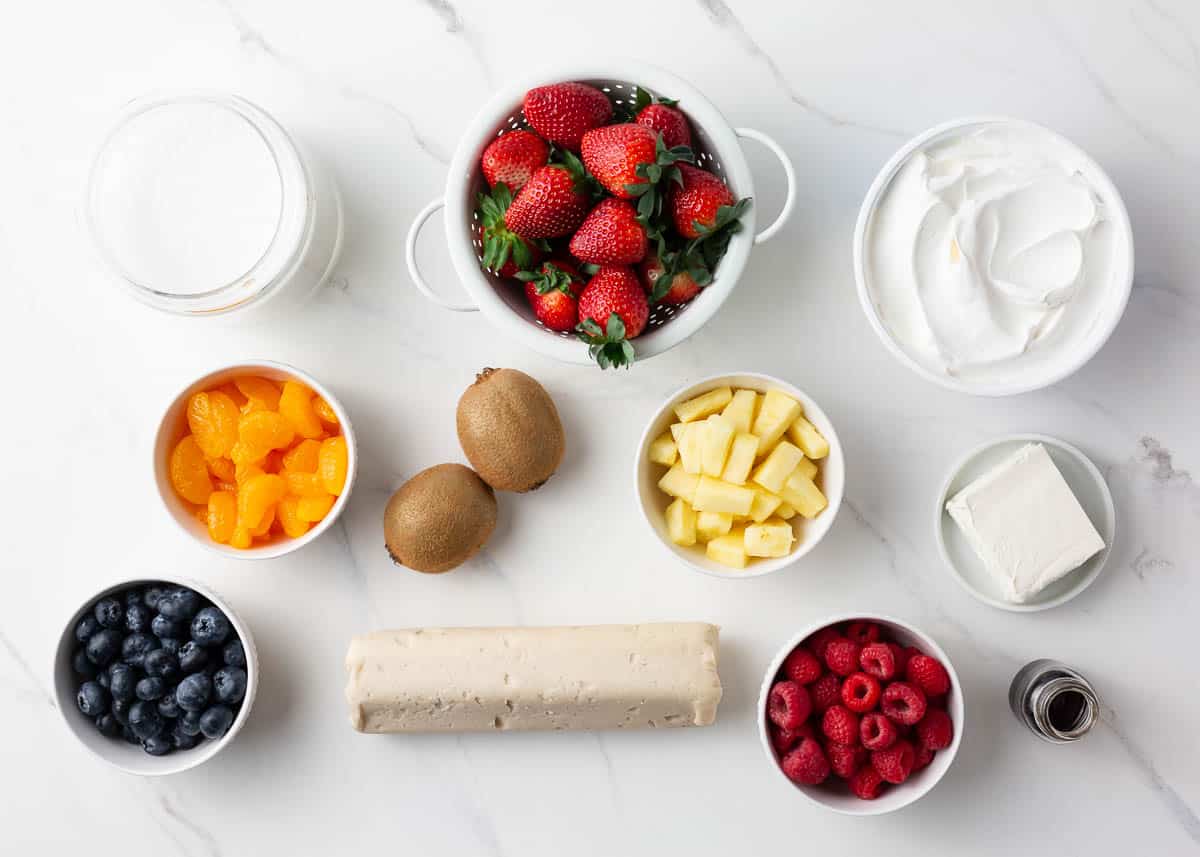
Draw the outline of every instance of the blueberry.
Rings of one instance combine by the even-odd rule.
[[[141,741],[129,726],[124,726],[122,729],[122,738],[128,743],[136,745],[140,745]]]
[[[208,658],[208,653],[201,645],[194,641],[189,640],[180,647],[178,656],[181,669],[186,673],[194,672],[203,668]]]
[[[105,669],[100,669],[95,676],[95,681],[106,690],[110,690],[110,673]]]
[[[163,649],[158,649],[145,655],[143,662],[143,668],[148,675],[169,679],[178,674],[180,669],[177,657],[173,654]]]
[[[171,732],[169,737],[173,747],[178,750],[185,750],[193,748],[202,740],[200,736],[198,720],[195,733],[190,733],[182,729],[182,723],[177,723]]]
[[[212,680],[215,698],[219,702],[232,705],[242,701],[247,688],[247,672],[240,667],[224,667],[215,673]]]
[[[111,705],[111,713],[118,723],[125,727],[128,723],[128,715],[134,701],[133,699],[113,699]]]
[[[110,597],[101,600],[94,606],[94,616],[103,628],[117,628],[123,623],[124,609],[122,603],[115,598]]]
[[[194,712],[203,711],[208,705],[212,697],[212,682],[207,674],[202,672],[189,675],[180,682],[176,690],[176,699],[182,709],[188,712]]]
[[[145,752],[154,756],[163,756],[171,752],[173,748],[170,738],[162,735],[157,735],[142,740],[142,746]]]
[[[121,654],[122,660],[129,664],[139,667],[143,665],[146,654],[158,648],[157,640],[147,634],[135,633],[126,637],[121,645]]]
[[[143,603],[152,610],[156,610],[158,602],[166,590],[163,586],[151,586],[143,593]]]
[[[246,668],[246,661],[244,649],[240,640],[235,639],[226,644],[223,650],[223,660],[226,665]]]
[[[202,711],[187,711],[179,718],[176,729],[184,734],[191,736],[196,736],[200,734],[200,722],[202,715]]]
[[[107,691],[95,681],[89,681],[82,684],[78,690],[76,700],[79,710],[85,715],[91,717],[97,717],[108,711],[110,699]]]
[[[109,685],[108,689],[114,699],[131,699],[134,695],[137,682],[137,671],[131,666],[122,662],[118,662],[111,665],[108,669]]]
[[[151,621],[150,626],[151,633],[160,638],[180,638],[186,629],[184,623],[174,621],[159,613],[154,616]]]
[[[178,639],[167,637],[162,638],[158,638],[161,649],[177,656],[181,646],[180,642]]]
[[[168,618],[176,621],[189,620],[197,613],[201,606],[200,596],[192,590],[181,587],[176,587],[167,591],[161,596],[156,605],[159,612]]]
[[[210,739],[216,739],[222,737],[228,730],[232,724],[234,717],[232,709],[224,705],[216,705],[204,711],[200,719],[201,732]]]
[[[80,619],[76,626],[75,633],[76,638],[79,642],[84,643],[95,633],[101,628],[100,624],[93,613],[88,613]]]
[[[111,713],[105,713],[95,719],[95,724],[98,731],[107,737],[112,737],[118,734],[121,730],[121,726]]]
[[[128,717],[129,725],[137,737],[143,740],[159,735],[164,727],[164,721],[158,712],[155,703],[147,701],[137,701],[131,706]]]
[[[103,628],[93,635],[87,642],[86,651],[88,659],[98,666],[106,666],[116,658],[122,646],[121,633],[113,628]]]
[[[203,646],[209,647],[222,645],[229,637],[232,630],[228,619],[220,610],[214,607],[207,607],[199,611],[192,621],[190,630],[193,641]]]
[[[149,630],[152,612],[139,601],[125,608],[125,629],[132,633],[140,633]]]
[[[87,678],[91,678],[95,676],[97,672],[97,667],[89,659],[84,649],[80,648],[74,654],[72,660],[73,669],[77,674]]]
[[[148,701],[156,700],[162,697],[166,691],[166,682],[160,677],[152,676],[140,679],[136,684],[135,689],[135,694],[139,700]]]
[[[179,718],[183,711],[176,700],[175,695],[174,688],[168,688],[164,695],[158,701],[157,708],[162,717],[173,720]]]
[[[123,600],[126,607],[127,608],[136,604],[142,604],[143,593],[138,589],[131,589],[125,591],[123,594]]]

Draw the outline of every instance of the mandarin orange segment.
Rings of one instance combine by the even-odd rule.
[[[312,439],[304,439],[283,455],[283,468],[289,471],[308,473],[313,473],[317,472],[321,443]]]
[[[251,478],[267,473],[262,467],[255,463],[243,464],[240,463],[235,466],[235,482],[239,486]]]
[[[313,392],[306,386],[298,382],[289,380],[285,382],[279,402],[279,412],[293,427],[300,436],[307,438],[315,438],[323,433],[323,427],[312,405]]]
[[[208,458],[207,463],[208,470],[214,478],[220,481],[229,482],[235,481],[235,466],[233,461],[228,458],[221,457],[219,458]]]
[[[209,497],[206,518],[206,523],[209,535],[216,543],[227,543],[233,535],[236,526],[237,512],[237,503],[235,494],[223,490],[213,491]]]
[[[250,531],[245,527],[239,524],[235,529],[229,541],[230,546],[239,549],[247,549],[251,547],[252,543],[252,537]]]
[[[247,397],[240,392],[233,382],[227,382],[216,389],[229,397],[239,409],[248,401]]]
[[[247,407],[252,407],[256,410],[266,410],[275,411],[279,408],[280,389],[275,383],[265,378],[254,376],[242,376],[234,380],[235,386],[248,401],[241,407],[244,413]]]
[[[277,513],[277,506],[273,505],[267,509],[259,525],[251,530],[251,535],[256,538],[268,535],[273,524]]]
[[[344,437],[338,436],[326,439],[322,442],[319,455],[318,472],[322,483],[326,491],[334,495],[340,495],[344,487],[347,474],[348,458],[347,445]]]
[[[238,525],[253,531],[258,528],[269,509],[281,500],[287,491],[287,486],[282,478],[274,474],[260,474],[246,480],[242,485],[237,496]]]
[[[224,491],[236,495],[239,487],[238,483],[235,481],[229,481],[217,480],[214,484],[214,491]]]
[[[309,497],[319,497],[328,493],[318,475],[314,473],[305,473],[286,471],[282,474],[286,482],[288,493],[300,498]]]
[[[336,499],[332,494],[327,494],[317,497],[306,497],[300,498],[297,507],[297,515],[302,520],[310,522],[317,522],[323,519],[333,506]]]
[[[264,459],[273,449],[284,449],[291,445],[295,437],[295,432],[290,423],[278,413],[264,410],[242,415],[238,425],[238,442],[241,456],[251,461]],[[237,445],[233,452],[239,452]],[[233,460],[237,462],[239,457],[235,456]]]
[[[329,403],[322,397],[318,395],[314,397],[312,404],[314,411],[320,420],[332,426],[339,426],[340,422],[335,411]]]
[[[278,504],[276,508],[277,519],[282,526],[284,533],[291,538],[297,538],[305,534],[310,527],[310,523],[300,517],[298,509],[301,499],[290,495],[284,497]]]
[[[170,480],[177,494],[187,501],[199,505],[206,505],[212,490],[212,485],[204,454],[193,435],[188,435],[178,442],[171,454],[169,465]]]
[[[266,457],[260,465],[265,472],[270,473],[278,473],[283,469],[282,464],[284,453],[280,450],[274,450],[266,456]]]
[[[235,402],[221,391],[197,392],[189,400],[187,410],[187,420],[189,428],[205,455],[210,458],[218,458],[228,455],[233,445],[238,439],[238,422],[240,414]]]

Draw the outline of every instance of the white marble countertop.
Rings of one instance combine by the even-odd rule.
[[[156,853],[195,855],[278,854],[752,854],[775,850],[903,855],[1196,853],[1200,845],[1200,763],[1195,532],[1200,520],[1200,415],[1195,378],[1200,359],[1200,8],[1190,1],[828,3],[607,1],[595,20],[566,2],[189,0],[173,3],[48,1],[7,10],[0,49],[0,175],[9,213],[0,224],[0,264],[6,289],[0,441],[0,836],[13,854]],[[535,57],[627,45],[693,82],[736,124],[753,124],[778,137],[801,174],[801,202],[783,238],[756,249],[733,300],[690,342],[624,375],[555,364],[494,336],[483,318],[442,312],[415,293],[403,268],[402,237],[416,210],[438,192],[459,132],[493,87]],[[1049,390],[1008,399],[980,400],[939,390],[897,364],[873,335],[855,299],[849,242],[860,199],[876,170],[904,139],[944,118],[985,111],[1026,117],[1061,130],[1102,162],[1124,194],[1136,232],[1138,275],[1127,314],[1106,348],[1078,374]],[[272,112],[331,165],[347,204],[347,246],[331,284],[296,318],[253,326],[178,322],[139,306],[108,286],[81,232],[77,207],[96,134],[124,101],[150,90],[200,87],[238,92]],[[342,697],[342,657],[351,634],[394,625],[623,622],[698,618],[722,624],[725,695],[717,725],[705,730],[366,738],[348,728]],[[706,579],[668,561],[631,507],[630,460],[641,426],[665,395],[694,377],[741,369],[773,372],[808,390],[836,422],[848,458],[848,499],[827,541],[790,572],[744,583]],[[788,792],[767,768],[755,736],[754,701],[765,663],[797,626],[838,610],[889,611],[924,627],[951,653],[970,708],[963,749],[944,782],[916,806],[873,821],[834,816]],[[224,754],[192,772],[156,781],[125,776],[88,757],[63,730],[49,694],[50,655],[63,622],[84,596],[110,579],[159,571],[197,576],[227,594],[254,629],[263,661],[260,694],[247,728]],[[355,419],[363,455],[359,485],[339,526],[299,554],[259,564],[222,560],[184,541],[157,507],[148,458],[158,408],[178,387],[208,367],[252,355],[307,368],[338,392]],[[1012,431],[1047,432],[1082,447],[1105,470],[1117,502],[1119,538],[1105,574],[1075,602],[1039,615],[1006,614],[973,601],[940,565],[929,506],[951,460],[981,441]],[[500,528],[482,556],[449,576],[426,577],[393,567],[382,549],[379,519],[384,498],[411,473],[460,456],[452,419],[458,395],[482,365],[517,367],[540,378],[558,402],[571,442],[561,473],[533,496],[502,496]],[[1036,656],[1058,657],[1087,673],[1109,706],[1104,725],[1075,747],[1042,745],[1008,713],[1004,692],[1017,667]],[[421,251],[436,275],[449,276],[448,262],[433,241]],[[760,179],[761,211],[777,210],[781,196]],[[771,175],[771,158],[757,147],[748,153],[758,175]]]

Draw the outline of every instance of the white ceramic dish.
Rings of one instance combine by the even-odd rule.
[[[158,492],[165,508],[171,518],[188,537],[207,548],[225,556],[241,559],[270,559],[290,553],[318,538],[333,525],[347,504],[354,485],[357,468],[357,450],[354,432],[349,416],[332,392],[309,374],[292,366],[272,361],[252,360],[230,365],[210,372],[195,380],[174,397],[160,421],[153,449],[153,471]],[[279,381],[292,379],[300,381],[328,402],[338,417],[347,448],[347,474],[343,491],[325,517],[300,538],[283,538],[243,550],[215,542],[209,536],[207,530],[192,514],[171,486],[168,468],[169,455],[174,444],[186,433],[186,409],[188,400],[194,393],[213,388],[243,375],[257,375]]]
[[[779,379],[759,373],[736,373],[705,378],[678,390],[661,406],[642,432],[634,465],[635,492],[643,515],[657,541],[677,559],[692,569],[713,576],[730,579],[743,579],[762,576],[789,566],[811,551],[831,528],[840,507],[844,491],[845,469],[842,447],[831,422],[814,400],[801,390]],[[648,461],[647,452],[650,443],[678,420],[672,409],[677,404],[712,389],[726,385],[761,392],[774,388],[784,391],[803,405],[805,415],[829,442],[829,455],[819,462],[820,472],[817,482],[828,500],[828,507],[810,521],[798,516],[790,519],[798,538],[793,550],[785,558],[755,558],[744,570],[731,569],[707,558],[702,546],[682,547],[670,542],[664,512],[671,501],[656,485],[666,468]]]
[[[945,774],[955,759],[965,728],[965,705],[962,684],[948,656],[932,638],[914,626],[894,617],[847,613],[829,617],[805,627],[781,648],[769,666],[760,689],[757,714],[760,741],[767,761],[778,781],[819,805],[842,814],[862,816],[880,815],[903,808],[927,794]],[[946,709],[954,724],[954,734],[950,747],[937,751],[930,765],[915,773],[905,783],[885,786],[885,791],[875,800],[867,801],[855,797],[840,779],[831,774],[829,781],[818,786],[807,786],[792,782],[782,773],[778,756],[771,743],[766,713],[768,695],[785,659],[801,642],[822,627],[865,618],[884,627],[901,646],[913,645],[940,661],[948,672],[951,683]]]
[[[210,588],[194,580],[160,577],[149,577],[128,580],[108,586],[88,598],[72,615],[59,638],[53,668],[53,684],[57,708],[68,730],[92,755],[125,772],[145,776],[159,776],[182,772],[202,764],[230,744],[248,719],[257,692],[259,669],[256,647],[249,628],[226,601]],[[191,750],[177,750],[164,756],[151,756],[139,746],[131,745],[120,737],[108,737],[99,733],[90,719],[79,711],[75,700],[79,681],[72,668],[72,654],[79,645],[74,633],[79,620],[101,599],[115,592],[135,586],[143,586],[164,583],[190,588],[209,600],[225,614],[242,643],[246,659],[247,689],[238,714],[227,733],[218,740],[205,740]]]
[[[1038,434],[1019,434],[993,440],[973,449],[954,464],[942,486],[935,509],[934,530],[939,550],[954,579],[978,600],[997,608],[1017,612],[1035,612],[1063,604],[1085,590],[1099,575],[1109,556],[1115,535],[1115,510],[1110,489],[1101,472],[1080,450],[1058,439]],[[960,490],[1027,443],[1042,443],[1107,546],[1079,567],[1037,594],[1030,602],[1014,603],[1004,600],[1002,585],[988,572],[945,508],[946,502]]]
[[[887,349],[903,364],[922,377],[949,390],[985,396],[1008,396],[1047,387],[1069,376],[1089,361],[1105,343],[1121,319],[1132,288],[1134,269],[1133,233],[1122,197],[1102,167],[1077,146],[1051,130],[1027,121],[998,116],[975,116],[954,119],[931,128],[904,144],[884,165],[869,188],[860,209],[853,240],[854,267],[859,300],[870,324]],[[1088,180],[1097,188],[1115,229],[1118,249],[1110,291],[1099,300],[1094,320],[1080,336],[1054,345],[1032,366],[1015,372],[1006,380],[986,383],[952,376],[932,370],[911,354],[898,341],[881,318],[868,281],[866,259],[870,225],[878,203],[895,175],[913,153],[940,139],[967,128],[991,123],[1010,123],[1038,129],[1068,149],[1085,165]]]
[[[721,176],[737,197],[755,197],[753,178],[739,140],[746,137],[764,145],[778,158],[784,171],[787,193],[783,210],[769,226],[756,233],[757,198],[743,218],[743,230],[732,237],[727,252],[715,272],[715,281],[685,307],[655,307],[645,332],[633,342],[639,359],[650,358],[684,341],[708,321],[732,291],[746,263],[751,247],[774,237],[790,217],[796,198],[796,181],[790,158],[772,138],[751,128],[732,128],[715,106],[690,84],[661,68],[624,59],[605,62],[571,62],[511,80],[490,99],[466,128],[448,170],[445,193],[420,210],[408,234],[405,251],[410,276],[421,293],[438,305],[454,311],[480,311],[502,333],[547,356],[570,363],[590,364],[587,347],[573,335],[550,332],[535,320],[521,289],[482,270],[480,263],[479,221],[475,213],[476,196],[485,186],[479,164],[483,148],[497,136],[510,129],[524,127],[521,106],[526,92],[533,87],[564,81],[586,82],[607,91],[617,101],[636,86],[679,101],[691,124],[698,163]],[[467,300],[446,298],[428,285],[416,262],[416,243],[422,227],[431,215],[444,207],[445,242],[457,274],[467,293]]]

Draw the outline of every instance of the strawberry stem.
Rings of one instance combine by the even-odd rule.
[[[610,368],[629,368],[636,359],[635,349],[626,337],[626,329],[623,321],[617,313],[613,312],[609,316],[603,331],[597,322],[589,317],[576,327],[578,337],[589,345],[589,354],[602,370]]]

